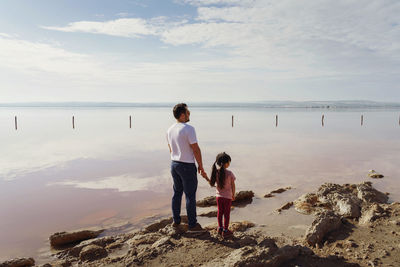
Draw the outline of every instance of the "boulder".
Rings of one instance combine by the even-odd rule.
[[[345,196],[335,193],[334,193],[331,198],[331,203],[336,203],[333,207],[336,213],[339,215],[346,217],[353,218],[357,218],[361,216],[361,201],[356,197],[352,195],[345,195]]]
[[[35,262],[33,258],[16,258],[18,259],[13,259],[0,263],[0,267],[23,267],[34,266],[35,264]]]
[[[363,201],[370,203],[379,203],[384,204],[382,203],[387,203],[388,199],[387,195],[373,188],[370,182],[363,182],[365,183],[358,184],[357,187],[357,197]]]
[[[372,222],[379,218],[387,216],[387,211],[386,211],[378,204],[376,203],[369,207],[369,209],[364,210],[362,216],[359,221],[359,224],[367,224]]]
[[[243,204],[247,204],[252,202],[252,198],[254,197],[254,192],[252,191],[241,191],[235,194],[235,199],[232,203],[233,206],[235,206]]]
[[[232,203],[233,207],[234,206],[251,203],[254,196],[254,192],[252,191],[240,191],[235,194],[235,199]],[[199,207],[206,207],[215,206],[217,205],[215,196],[210,196],[196,202],[196,205]]]
[[[305,238],[306,241],[309,245],[314,246],[318,243],[322,243],[321,242],[326,234],[337,229],[342,226],[341,217],[337,215],[331,211],[327,211],[327,212],[320,213],[313,222],[309,229],[306,231]]]
[[[312,193],[306,193],[293,202],[296,211],[297,211],[304,214],[311,214],[315,212],[318,209],[317,204],[319,201],[318,202],[318,197],[316,194]]]
[[[209,196],[211,197],[207,197],[202,200],[197,201],[196,204],[199,207],[206,207],[215,206],[217,205],[216,201],[216,197],[214,196]]]
[[[243,232],[250,228],[255,226],[255,224],[249,221],[244,221],[240,222],[235,222],[231,223],[229,228],[234,232],[238,231],[239,232]]]
[[[218,211],[216,210],[214,211],[207,212],[205,213],[199,214],[199,216],[206,217],[211,217],[209,218],[213,217],[217,217],[217,215]]]
[[[90,245],[83,247],[79,255],[80,260],[83,261],[92,261],[100,259],[105,257],[108,255],[107,251],[103,247],[96,245]]]
[[[68,232],[59,232],[54,234],[49,237],[50,243],[52,247],[59,247],[70,244],[77,243],[84,240],[95,238],[103,232],[104,230],[93,231],[89,230],[82,230],[84,231]]]

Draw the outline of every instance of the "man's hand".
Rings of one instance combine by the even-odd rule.
[[[198,167],[198,173],[202,175],[204,178],[203,173],[205,172],[202,166],[200,164]]]

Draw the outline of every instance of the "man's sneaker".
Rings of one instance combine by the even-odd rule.
[[[218,235],[221,235],[222,237],[223,229],[221,226],[219,229],[218,227]]]
[[[225,238],[227,238],[233,236],[233,232],[232,232],[229,230],[223,230],[222,236]]]
[[[196,223],[196,225],[192,227],[189,227],[187,233],[201,233],[206,232],[206,230],[202,228],[200,224],[198,223]]]

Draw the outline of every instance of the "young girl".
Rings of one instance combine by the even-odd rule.
[[[225,238],[234,234],[228,229],[230,216],[231,206],[232,202],[235,198],[235,177],[233,173],[227,169],[229,166],[231,161],[231,157],[224,152],[217,155],[216,160],[212,167],[212,171],[211,178],[209,182],[211,186],[216,186],[216,197],[218,209],[217,217],[218,221],[218,234],[222,235]],[[224,216],[224,223],[221,221]]]

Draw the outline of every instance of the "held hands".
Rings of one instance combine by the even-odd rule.
[[[208,181],[209,183],[209,179],[206,172],[204,170],[202,166],[199,166],[198,169],[198,173],[200,173],[202,177]]]

